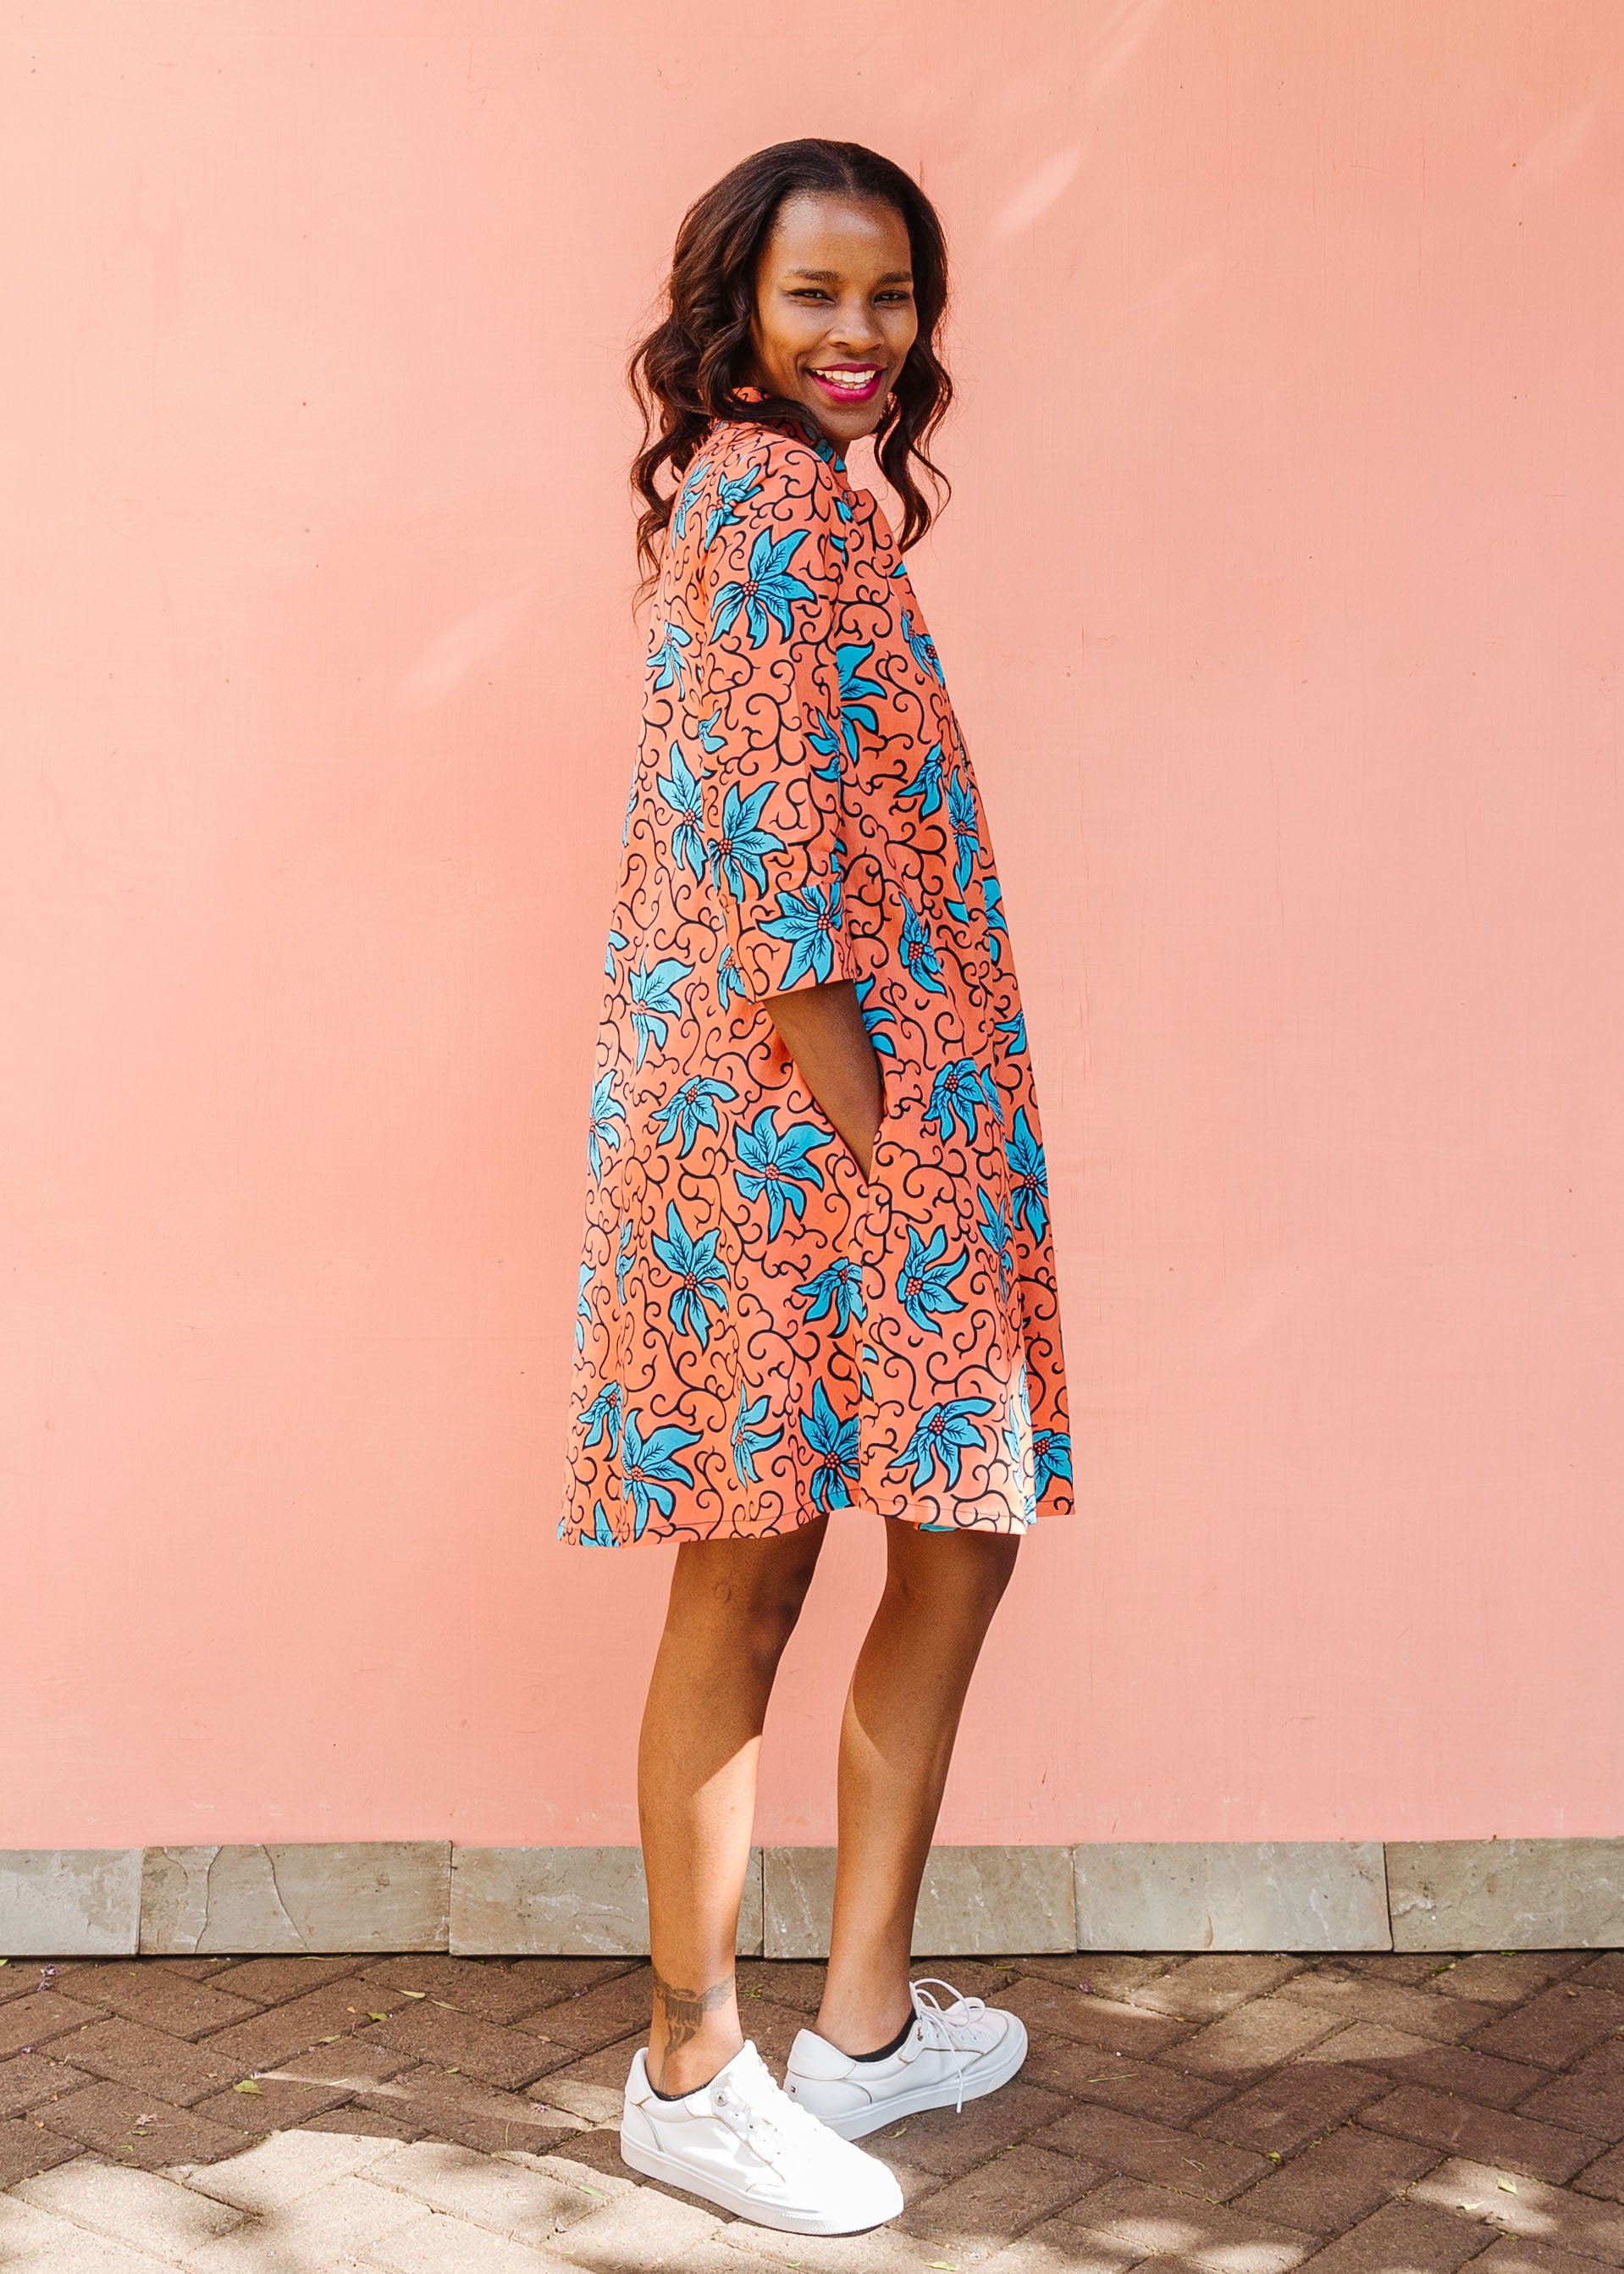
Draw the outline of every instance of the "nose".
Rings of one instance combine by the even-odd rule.
[[[882,336],[874,312],[866,298],[857,295],[841,299],[830,325],[829,336],[831,345],[856,357],[873,352],[882,345]]]

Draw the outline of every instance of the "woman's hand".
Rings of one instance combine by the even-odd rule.
[[[852,1152],[866,1181],[871,1177],[874,1142],[884,1110],[884,1089],[879,1065],[865,1028],[852,982],[843,980],[768,997],[765,1005],[805,1084]]]

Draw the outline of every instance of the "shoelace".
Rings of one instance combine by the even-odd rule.
[[[986,2011],[984,1999],[960,1994],[953,1984],[940,1977],[923,1977],[910,1984],[924,2045],[950,2054],[954,2060],[956,2081],[956,2112],[962,2113],[964,2072],[963,2049],[954,2034],[955,2030],[974,2026],[977,2016]],[[947,1990],[954,2007],[965,2009],[950,2019],[926,1984]]]
[[[806,2148],[824,2148],[831,2138],[825,2125],[778,2090],[760,2100],[731,2085],[713,2097],[712,2106],[780,2176],[787,2176],[772,2150],[786,2150],[798,2143]]]

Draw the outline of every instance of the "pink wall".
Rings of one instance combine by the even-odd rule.
[[[634,1728],[668,1561],[561,1549],[553,1539],[590,1047],[636,701],[620,365],[684,202],[748,147],[807,130],[863,138],[921,169],[956,245],[962,410],[945,441],[958,501],[916,568],[991,805],[1051,1141],[1082,1515],[1039,1527],[971,1707],[943,1832],[955,1841],[1624,1833],[1618,1607],[1624,1592],[1624,940],[1620,779],[1624,12],[1607,0],[1038,0],[998,11],[936,0],[825,0],[801,45],[722,0],[569,8],[511,0],[10,0],[4,60],[6,545],[0,971],[4,1011],[0,1483],[5,1503],[4,1846],[427,1836],[506,1844],[631,1841]],[[762,1836],[828,1837],[835,1700],[878,1568],[874,1526],[838,1531],[775,1711]]]

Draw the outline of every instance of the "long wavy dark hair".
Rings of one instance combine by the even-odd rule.
[[[861,144],[812,138],[776,144],[741,161],[692,205],[679,228],[661,320],[635,349],[627,375],[643,419],[643,445],[630,471],[631,489],[642,504],[636,546],[646,591],[658,574],[661,539],[673,514],[674,492],[713,420],[793,417],[817,433],[807,406],[781,398],[746,399],[740,391],[753,383],[752,323],[756,310],[757,260],[784,200],[801,192],[828,192],[877,199],[897,210],[908,230],[919,328],[873,439],[880,468],[902,502],[901,550],[922,538],[949,486],[925,448],[951,400],[951,381],[939,353],[938,335],[947,304],[946,249],[941,223],[929,199],[904,169]],[[929,476],[939,495],[935,504],[918,486],[915,467]]]

